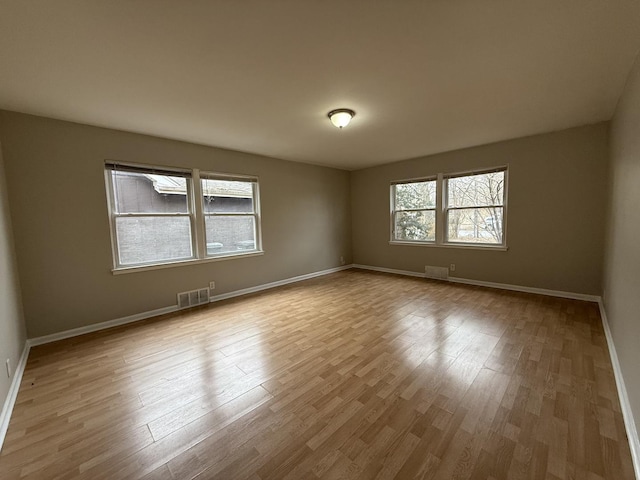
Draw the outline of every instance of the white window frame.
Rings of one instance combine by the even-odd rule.
[[[392,181],[390,187],[390,237],[389,244],[394,245],[402,245],[436,247],[457,248],[465,249],[498,250],[504,251],[508,250],[507,243],[507,231],[509,171],[508,165],[448,173],[439,173],[435,176],[422,177]],[[448,228],[447,219],[449,210],[458,209],[453,207],[448,207],[447,202],[448,198],[447,191],[448,179],[497,172],[504,172],[502,232],[502,243],[487,243],[453,242],[448,241]],[[395,214],[401,210],[395,210],[395,185],[435,180],[436,178],[436,230],[435,241],[427,240],[396,240],[394,231],[395,223]],[[477,208],[487,208],[492,206],[481,206]]]
[[[438,191],[438,182],[436,176],[405,181],[393,182],[391,184],[391,213],[391,241],[394,243],[406,243],[435,244],[437,240],[437,229]],[[407,212],[423,212],[425,211],[434,211],[436,219],[436,238],[433,240],[414,240],[416,241],[396,239],[396,225],[396,217],[398,213]],[[422,183],[424,182],[435,182],[436,186],[436,205],[432,208],[410,209],[398,209],[395,204],[396,196],[396,189],[397,185],[404,185],[414,183]]]
[[[201,183],[201,173],[199,169],[190,169],[106,160],[104,169],[110,230],[113,268],[112,273],[116,274],[164,268],[223,260],[241,257],[247,257],[264,254],[262,247],[260,206],[259,197],[259,180],[257,176],[234,175],[225,173],[203,172],[203,178],[210,178],[230,180],[251,181],[253,185],[254,222],[255,236],[255,248],[250,250],[241,250],[212,255],[207,255],[204,215],[204,199]],[[186,216],[190,218],[192,257],[171,260],[164,260],[124,265],[120,264],[116,225],[116,218],[121,217],[133,217],[136,216],[147,217],[162,216],[169,217]],[[187,213],[121,213],[117,212],[114,184],[112,178],[111,171],[119,167],[126,171],[162,175],[177,175],[185,177],[187,181]]]
[[[505,166],[492,169],[477,171],[459,173],[443,175],[443,211],[444,227],[443,232],[444,240],[443,244],[461,246],[480,246],[484,247],[489,246],[502,247],[506,247],[506,205],[508,178],[508,170]],[[502,208],[502,243],[460,242],[450,241],[448,237],[449,233],[449,212],[459,210],[479,209],[482,208]],[[457,178],[489,174],[499,172],[504,172],[504,179],[502,204],[488,205],[477,205],[469,207],[453,207],[448,205],[448,198],[449,180]]]
[[[232,175],[209,172],[199,172],[198,179],[200,199],[199,204],[201,210],[200,219],[201,217],[202,245],[204,245],[203,256],[207,258],[218,258],[253,253],[261,251],[261,240],[259,188],[258,178],[253,176],[236,175]],[[206,231],[206,217],[251,217],[253,220],[254,236],[255,242],[254,249],[229,252],[223,252],[216,254],[210,254],[207,252]],[[202,180],[211,180],[234,181],[246,182],[252,184],[252,200],[253,212],[205,212],[204,203],[204,193],[202,190]]]

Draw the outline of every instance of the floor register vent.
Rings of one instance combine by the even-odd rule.
[[[209,288],[203,288],[186,292],[182,292],[177,294],[177,300],[178,308],[181,309],[187,308],[199,305],[207,304],[209,301]]]
[[[425,266],[425,277],[428,278],[433,279],[448,280],[448,276],[449,270],[445,267],[429,266]]]

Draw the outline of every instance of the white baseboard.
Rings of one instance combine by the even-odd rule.
[[[31,347],[106,329],[113,327],[135,322],[156,316],[174,312],[179,310],[177,305],[173,305],[112,320],[81,327],[43,336],[27,339],[12,382],[0,416],[0,452],[2,447],[24,372],[29,352]],[[264,290],[321,276],[352,268],[352,264],[293,277],[282,280],[219,295],[210,298],[211,302],[218,301]]]
[[[512,285],[479,281],[454,277],[450,277],[449,281],[459,283],[531,293],[574,299],[599,302],[606,337],[608,343],[626,428],[629,439],[636,476],[640,479],[640,445],[624,382],[602,302],[598,296]],[[19,362],[16,368],[13,380],[6,400],[0,415],[0,448],[1,450],[24,371],[29,351],[32,346],[40,345],[146,319],[152,317],[173,312],[178,310],[177,305],[166,307],[125,317],[35,338],[27,340]],[[356,264],[352,264],[294,277],[274,282],[214,296],[210,298],[211,302],[219,301],[265,290],[353,268],[424,278],[424,273]]]
[[[612,336],[603,302],[601,300],[598,302],[606,339],[608,346],[620,403],[630,448],[636,478],[640,480],[640,441],[624,380]]]
[[[346,265],[342,266],[320,271],[302,275],[260,285],[210,297],[210,302],[215,302],[227,299],[261,291],[301,281],[353,268],[353,265]]]
[[[449,277],[449,282],[473,285],[506,290],[523,292],[556,297],[593,302],[598,302],[601,296],[570,292],[531,287],[499,283],[468,279],[457,277]]]
[[[33,338],[28,340],[30,347],[44,344],[102,330],[126,324],[161,315],[178,311],[177,305],[174,305],[154,310],[140,313],[116,319],[85,326],[48,335]],[[218,301],[264,290],[321,276],[351,268],[351,265],[347,265],[302,275],[252,287],[210,297],[210,302]]]
[[[359,264],[353,264],[352,268],[375,271],[394,274],[401,275],[416,277],[425,278],[425,274],[423,273],[403,270],[387,268],[383,267],[372,266]]]
[[[25,369],[26,364],[30,348],[30,343],[26,340],[22,353],[15,370],[11,384],[0,415],[0,452],[8,429],[11,416],[17,397],[19,389]]]
[[[60,340],[77,336],[102,330],[138,321],[152,317],[178,311],[177,305],[140,313],[121,318],[89,325],[52,334],[33,338],[28,340],[29,346],[35,346],[53,342]]]
[[[455,277],[449,277],[448,281],[454,283],[466,284],[470,285],[514,291],[544,295],[564,298],[594,302],[599,302],[600,296],[585,294],[524,286],[491,282]],[[369,270],[416,277],[426,278],[424,273],[365,265],[358,264],[354,264],[353,268]]]
[[[450,282],[495,288],[571,299],[589,301],[598,303],[601,315],[603,327],[609,350],[617,389],[630,448],[636,478],[640,480],[640,441],[621,369],[602,300],[600,296],[553,290],[467,279],[456,277],[448,277]],[[418,277],[425,277],[423,273],[364,265],[354,264],[354,268]]]

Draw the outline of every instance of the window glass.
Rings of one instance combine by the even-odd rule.
[[[435,211],[416,211],[402,212],[396,212],[395,219],[395,237],[397,240],[412,241],[435,241]]]
[[[187,213],[189,210],[187,194],[187,178],[167,175],[150,174],[113,170],[111,172],[116,212],[121,213]]]
[[[448,235],[448,241],[453,242],[480,243],[498,244],[502,243],[502,207],[494,207],[492,208],[470,208],[449,210],[447,215]]]
[[[205,213],[254,213],[253,188],[253,182],[245,181],[236,181],[209,179],[202,179],[202,185]]]
[[[231,180],[224,178],[202,178],[201,183],[202,187],[206,248],[206,256],[226,255],[232,253],[239,253],[258,250],[257,235],[258,222],[254,180]]]
[[[483,174],[479,174],[449,178],[447,187],[448,199],[447,205],[449,208],[503,205],[504,199],[504,171]]]
[[[392,228],[394,241],[435,241],[435,234],[436,180],[428,180],[427,181],[400,183],[393,185],[393,223]]]
[[[204,259],[219,256],[230,257],[260,251],[260,223],[257,194],[258,190],[257,178],[251,177],[229,176],[210,173],[201,174],[196,170],[174,170],[106,162],[105,175],[108,193],[115,269],[159,265],[187,260]]]
[[[218,254],[246,250],[256,250],[254,218],[247,216],[208,216],[205,218],[207,249],[207,253],[209,256]]]
[[[188,216],[170,217],[154,217],[136,216],[134,217],[119,217],[115,219],[119,258],[119,264],[125,266],[158,262],[174,261],[193,257],[190,220]]]
[[[422,182],[415,182],[395,185],[395,209],[398,210],[424,209],[435,208],[436,204],[436,181],[426,181]]]
[[[437,179],[399,182],[391,183],[391,242],[403,242],[439,245],[470,245],[505,246],[505,200],[507,167],[492,170],[466,174],[438,174]]]
[[[505,171],[497,171],[488,173],[460,176],[447,179],[446,231],[447,235],[447,241],[454,243],[497,244],[503,244],[503,221],[504,189]]]
[[[192,233],[191,204],[188,193],[188,185],[191,180],[187,174],[163,173],[152,169],[148,169],[107,165],[110,181],[112,204],[112,227],[115,239],[115,265],[125,267],[162,263],[194,258],[194,244]]]

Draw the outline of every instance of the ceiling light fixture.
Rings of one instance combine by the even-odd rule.
[[[336,109],[329,112],[328,115],[333,125],[341,129],[349,124],[351,120],[355,115],[354,110],[341,108],[342,109]]]

